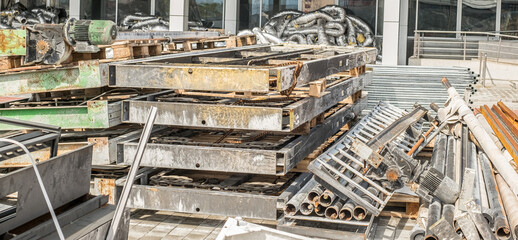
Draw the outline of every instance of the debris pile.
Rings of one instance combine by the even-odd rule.
[[[242,30],[237,35],[255,34],[259,43],[266,44],[270,43],[277,44],[286,42],[291,43],[317,45],[356,46],[361,46],[365,47],[372,46],[374,41],[374,35],[369,25],[357,16],[348,15],[343,7],[333,5],[329,5],[312,12],[306,13],[294,10],[288,10],[277,13],[266,23],[263,29],[257,28],[250,30]]]
[[[30,9],[26,8],[22,3],[16,3],[7,9],[0,12],[0,29],[16,29],[26,25],[41,24],[53,24],[64,23],[68,17],[66,12],[64,8],[57,8],[49,6],[38,7]]]
[[[165,20],[158,16],[144,15],[140,13],[135,14],[124,17],[120,24],[121,30],[142,31],[169,31],[169,22]]]
[[[518,208],[516,181],[518,174],[513,166],[518,162],[515,152],[518,133],[518,116],[501,102],[491,108],[485,106],[473,112],[445,77],[442,82],[448,90],[448,100],[442,109],[433,103],[431,107],[438,114],[434,118],[422,107],[418,105],[409,113],[382,102],[333,145],[309,164],[307,169],[314,174],[284,205],[284,219],[330,222],[325,218],[344,220],[332,222],[356,226],[372,226],[372,221],[362,221],[366,215],[380,216],[397,190],[405,188],[413,190],[420,198],[422,205],[417,215],[418,223],[412,231],[411,239],[507,239],[517,236],[518,221],[515,215]],[[418,154],[432,143],[433,147],[431,159]]]

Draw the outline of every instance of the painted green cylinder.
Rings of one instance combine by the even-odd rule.
[[[118,30],[114,22],[107,20],[76,20],[70,28],[70,37],[75,41],[88,42],[93,45],[108,45],[112,43],[116,39]]]

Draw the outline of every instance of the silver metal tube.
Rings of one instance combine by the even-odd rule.
[[[139,169],[140,165],[143,155],[151,134],[152,130],[157,114],[157,107],[151,107],[147,120],[141,135],[139,141],[136,154],[131,166],[123,188],[121,193],[120,198],[113,216],[110,227],[108,231],[106,239],[109,240],[113,240],[117,235],[126,207],[130,194],[132,187]]]
[[[284,208],[284,213],[287,215],[295,215],[298,211],[302,202],[307,198],[307,195],[311,189],[313,189],[317,184],[317,182],[313,179],[311,179],[287,202]]]

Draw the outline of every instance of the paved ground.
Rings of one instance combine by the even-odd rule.
[[[129,239],[134,240],[140,239],[144,240],[167,239],[205,240],[215,239],[225,223],[226,217],[180,213],[175,213],[162,211],[140,210],[133,210],[131,215]],[[391,218],[380,218],[378,226],[376,230],[375,239],[409,239],[410,231],[415,224],[415,220],[403,219],[393,217]],[[244,219],[247,221],[275,228],[275,222],[250,219]]]
[[[503,101],[507,106],[513,110],[518,110],[518,89],[511,86],[512,85],[506,86],[489,86],[484,88],[478,85],[474,87],[477,91],[470,97],[471,105],[473,107],[479,107],[486,104],[490,107],[495,104],[499,101]]]

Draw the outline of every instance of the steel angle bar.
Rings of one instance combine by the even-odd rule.
[[[157,125],[164,125],[219,129],[236,129],[266,131],[289,132],[306,123],[313,119],[328,109],[354,93],[362,89],[370,83],[370,74],[365,74],[358,77],[351,78],[346,80],[326,89],[328,93],[319,98],[315,98],[311,97],[299,99],[284,106],[272,106],[268,105],[258,106],[254,106],[249,104],[233,105],[234,101],[223,100],[217,103],[199,103],[193,102],[189,103],[177,101],[174,99],[183,99],[180,97],[176,98],[172,96],[171,100],[176,102],[168,102],[153,100],[156,96],[152,97],[146,96],[129,100],[123,102],[123,123],[143,123],[145,115],[146,109],[153,106],[158,108]]]
[[[104,100],[94,100],[92,101],[88,101],[86,105],[69,106],[43,107],[4,108],[0,108],[0,116],[10,118],[27,121],[31,121],[46,124],[58,126],[64,129],[85,128],[107,128],[121,124],[121,101],[111,102]],[[14,130],[24,128],[6,124],[0,124],[0,130]]]
[[[202,214],[229,216],[239,216],[248,218],[277,220],[277,205],[278,197],[269,195],[246,193],[208,190],[192,188],[139,185],[134,185],[129,200],[127,207],[140,209],[161,210]]]
[[[234,61],[220,62],[216,64],[199,64],[192,60],[203,56],[224,57],[235,57],[240,51],[260,48],[248,46],[234,49],[202,51],[197,53],[179,54],[172,56],[162,56],[136,60],[125,61],[110,65],[110,86],[119,87],[134,87],[168,89],[183,89],[187,90],[237,92],[254,92],[265,93],[271,90],[282,91],[289,89],[292,85],[301,86],[315,80],[340,72],[347,71],[374,61],[376,49],[359,49],[351,52],[329,51],[333,55],[309,60],[300,60],[300,55],[305,52],[317,51],[310,48],[306,50],[278,49],[274,52],[264,46],[262,50],[272,53],[271,55],[246,58],[238,58]],[[281,58],[287,62],[302,62],[302,67],[293,64],[284,66],[268,66],[263,64],[267,59]],[[294,74],[299,67],[300,74]],[[159,62],[163,60],[166,64]],[[141,64],[146,62],[150,64]]]
[[[58,208],[88,193],[89,189],[91,167],[92,145],[88,145],[75,151],[60,155],[38,164],[38,169],[53,207]],[[40,188],[36,180],[35,173],[32,167],[28,166],[4,175],[0,177],[0,195],[2,198],[13,193],[17,193],[18,205],[15,217],[0,223],[0,235],[45,214],[49,212],[44,202],[44,197],[41,191],[34,190]]]
[[[229,146],[222,144],[207,145],[202,142],[180,143],[163,143],[159,141],[155,143],[149,143],[142,161],[142,166],[153,167],[185,169],[262,174],[275,175],[284,175],[327,139],[339,131],[341,127],[357,116],[366,105],[366,99],[362,98],[358,102],[344,107],[324,120],[323,123],[312,128],[308,134],[290,137],[286,142],[276,148],[263,149],[245,144]],[[136,150],[136,137],[118,144],[118,163],[126,165],[131,164],[131,158]],[[211,131],[200,131],[200,133],[210,133]],[[160,131],[156,136],[160,140]],[[272,132],[267,136],[273,136]]]
[[[36,93],[54,91],[58,91],[89,88],[103,87],[108,85],[108,66],[105,64],[101,64],[97,61],[79,61],[78,66],[72,67],[67,67],[53,68],[30,71],[13,72],[0,74],[0,95],[4,96],[31,93]]]

